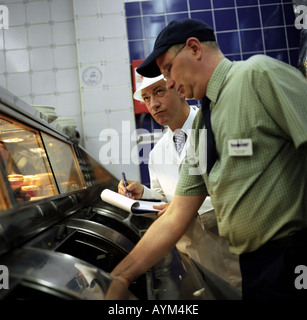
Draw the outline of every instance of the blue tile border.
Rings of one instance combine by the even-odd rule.
[[[296,66],[296,51],[299,46],[299,32],[294,26],[295,14],[294,16],[292,1],[286,0],[167,0],[155,0],[152,1],[125,3],[130,59],[143,59],[151,53],[157,34],[172,20],[186,17],[199,19],[204,21],[214,28],[221,49],[227,57],[244,58],[254,53],[271,54],[284,61],[288,59],[289,63]]]

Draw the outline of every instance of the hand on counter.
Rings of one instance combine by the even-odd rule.
[[[107,291],[105,296],[105,300],[137,300],[137,298],[128,290],[129,284],[127,280],[121,277],[117,277],[112,281]]]

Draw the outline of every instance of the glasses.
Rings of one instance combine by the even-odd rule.
[[[164,79],[165,81],[170,78],[170,74],[172,66],[173,63],[175,59],[178,55],[183,49],[185,46],[185,44],[184,44],[171,60],[163,67],[163,73],[162,73],[164,77]]]

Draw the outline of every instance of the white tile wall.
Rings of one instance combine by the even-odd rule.
[[[77,120],[79,133],[84,137],[81,118],[81,108],[76,49],[75,40],[73,7],[72,0],[6,0],[2,2],[9,7],[9,29],[0,31],[0,84],[31,105],[51,105],[56,107],[56,112],[60,115],[70,114]]]
[[[130,62],[127,41],[127,35],[123,0],[108,1],[102,0],[83,1],[79,0],[74,0],[75,28],[81,91],[82,111],[85,136],[85,144],[90,152],[102,158],[108,158],[108,154],[103,154],[104,146],[107,142],[107,136],[105,141],[98,140],[105,128],[113,128],[121,141],[122,137],[122,121],[129,121],[131,125],[131,132],[135,130],[130,72]],[[131,162],[127,161],[124,169],[122,163],[117,163],[111,159],[108,168],[117,178],[121,179],[121,173],[125,168],[131,179],[140,180],[139,167]],[[129,153],[123,155],[120,149],[115,151],[121,152],[120,159],[129,158]],[[131,142],[132,147],[136,142]]]
[[[24,49],[19,49],[21,50],[9,50],[5,51],[6,65],[6,70],[8,73],[21,72],[28,72],[29,70],[29,55],[28,50]]]
[[[23,26],[19,26],[13,27],[13,26],[8,29],[4,31],[4,36],[5,50],[26,48],[28,46],[27,37],[27,29]]]
[[[51,51],[49,47],[43,47],[39,48],[33,48],[29,50],[30,58],[31,68],[33,71],[44,70],[49,70],[53,68],[54,66],[54,56],[53,51],[52,49]]]
[[[52,18],[55,22],[66,21],[70,21],[74,19],[74,13],[72,9],[72,0],[52,0],[51,5],[51,10]]]
[[[135,129],[130,71],[130,64],[124,8],[124,0],[16,0],[4,0],[0,2],[8,6],[10,17],[8,30],[0,30],[0,84],[28,103],[34,105],[51,105],[56,107],[57,114],[61,117],[73,117],[77,123],[77,128],[81,135],[81,142],[89,152],[93,156],[99,161],[99,157],[108,157],[101,152],[106,141],[99,140],[100,133],[106,128],[113,128],[120,139],[120,143],[127,143]],[[139,167],[133,163],[129,152],[122,153],[122,148],[120,156],[124,163],[109,163],[106,167],[120,180],[122,171],[126,171],[128,179],[140,180]],[[131,134],[126,132],[122,135],[122,121],[129,121]],[[131,149],[136,146],[136,141],[130,141]]]

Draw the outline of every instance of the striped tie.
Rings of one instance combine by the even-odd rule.
[[[183,149],[186,139],[186,134],[180,129],[176,129],[174,133],[174,141],[176,149],[179,155],[180,155]]]

